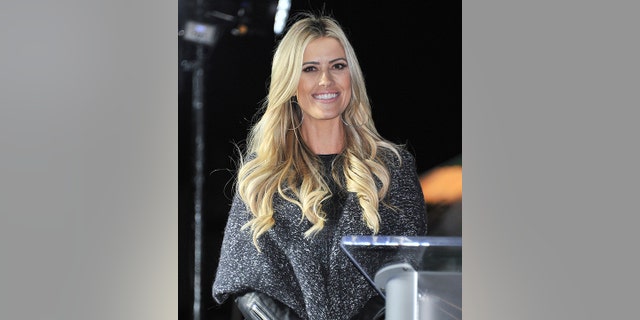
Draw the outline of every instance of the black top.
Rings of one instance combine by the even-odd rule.
[[[330,256],[332,240],[331,235],[335,234],[338,222],[343,211],[344,202],[346,201],[346,191],[340,187],[331,174],[332,165],[338,154],[330,154],[328,155],[318,155],[323,163],[323,176],[331,191],[332,196],[322,204],[324,212],[327,214],[324,228],[319,233],[314,240],[318,242],[318,249],[317,254],[319,259]],[[329,280],[329,266],[325,263],[320,265],[323,276],[325,280]],[[329,284],[325,282],[325,287]]]

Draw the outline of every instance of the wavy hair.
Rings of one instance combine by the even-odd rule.
[[[305,237],[310,237],[323,229],[326,217],[322,204],[332,196],[331,192],[323,177],[319,158],[300,140],[298,129],[302,120],[302,112],[292,104],[302,70],[303,54],[306,47],[313,40],[324,37],[336,38],[342,45],[346,54],[352,82],[350,102],[342,116],[345,127],[345,147],[340,155],[335,159],[343,165],[333,166],[332,175],[348,192],[355,193],[362,209],[362,219],[374,235],[379,231],[380,223],[378,208],[387,193],[390,182],[390,175],[384,160],[381,156],[381,149],[388,149],[400,160],[398,145],[382,138],[375,127],[363,75],[353,48],[340,24],[331,16],[304,12],[298,14],[277,46],[273,56],[268,95],[262,103],[254,124],[247,135],[245,154],[241,154],[236,181],[237,192],[252,214],[252,218],[242,228],[251,228],[254,244],[259,251],[258,238],[275,225],[273,197],[276,194],[297,205],[302,211],[301,222],[306,218],[313,226],[305,232]]]

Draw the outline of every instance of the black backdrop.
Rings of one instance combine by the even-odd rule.
[[[380,133],[392,141],[408,144],[416,156],[418,172],[422,173],[461,154],[462,141],[461,92],[461,1],[433,1],[429,2],[402,0],[387,3],[361,0],[323,1],[292,1],[291,13],[301,9],[324,10],[333,14],[344,26],[354,46],[362,67],[373,107],[373,115]],[[246,134],[248,123],[266,94],[271,58],[276,38],[272,31],[260,24],[260,6],[255,5],[253,23],[246,36],[235,36],[230,32],[235,23],[224,23],[222,34],[215,47],[205,47],[203,108],[204,134],[204,179],[202,201],[202,235],[201,296],[200,319],[231,319],[233,312],[231,304],[216,306],[210,295],[223,230],[229,210],[235,153],[232,142],[242,142]],[[179,319],[193,319],[194,229],[194,115],[192,109],[193,90],[192,72],[184,68],[179,68],[179,263]],[[198,10],[205,13],[214,11],[236,15],[241,5],[252,2],[236,0],[211,1],[198,4],[193,0],[179,0],[179,30],[184,28],[185,20],[196,19]],[[179,62],[194,61],[196,44],[178,38]],[[221,21],[208,19],[222,25]]]

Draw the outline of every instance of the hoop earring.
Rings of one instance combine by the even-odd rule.
[[[294,106],[297,106],[299,110],[300,108],[301,110],[300,106],[297,101],[296,96],[292,97],[290,102],[291,104],[291,122],[293,123],[295,122],[294,115]],[[296,126],[291,129],[287,129],[293,131],[301,127],[302,123],[304,119],[304,113],[302,112],[300,112],[301,116],[301,118],[297,126]]]
[[[344,120],[344,115],[343,113],[340,117],[342,122],[347,126],[351,127],[352,125],[348,123]]]

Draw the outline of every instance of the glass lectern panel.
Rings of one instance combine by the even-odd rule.
[[[461,307],[462,247],[462,237],[439,237],[368,236],[355,235],[342,237],[341,248],[368,281],[387,300],[387,319],[461,319],[462,315]],[[392,291],[395,296],[391,298]]]

